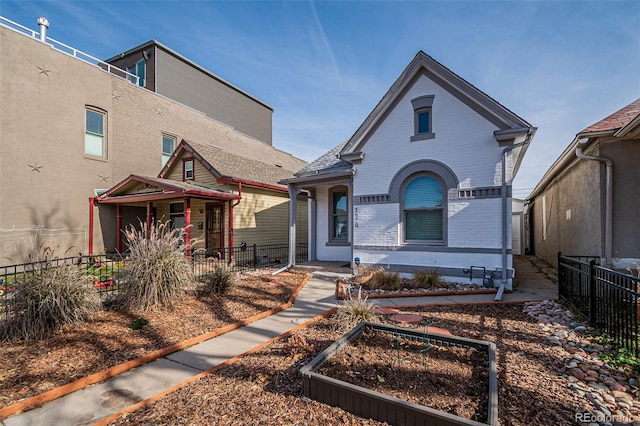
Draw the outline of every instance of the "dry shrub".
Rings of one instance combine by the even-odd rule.
[[[425,288],[429,289],[446,287],[447,284],[442,280],[442,275],[438,271],[434,270],[417,269],[413,271],[413,278],[410,286],[413,288]]]
[[[231,290],[231,289],[235,283],[235,275],[230,269],[222,267],[221,268],[217,268],[198,277],[198,282],[202,283],[198,290],[200,294],[207,296],[226,293]]]
[[[361,322],[378,322],[379,318],[375,311],[376,306],[373,303],[369,302],[367,296],[362,297],[362,290],[360,286],[356,296],[353,296],[349,288],[347,288],[348,299],[342,301],[336,312],[335,317],[337,321],[337,330],[343,332],[351,329]]]
[[[358,274],[355,278],[355,282],[356,284],[365,286],[370,289],[395,290],[402,290],[403,282],[398,272],[394,272],[378,266],[363,266],[359,268]]]
[[[81,269],[77,266],[68,265],[58,266],[54,264],[53,250],[47,247],[41,247],[36,255],[30,255],[31,260],[38,263],[34,269],[25,273],[15,284],[15,289],[6,303],[6,320],[0,324],[0,336],[1,340],[12,339],[37,340],[45,338],[64,325],[81,323],[89,319],[92,314],[101,308],[101,300],[89,277],[82,273]]]
[[[130,252],[130,257],[125,264],[122,274],[124,282],[124,290],[120,299],[121,303],[125,308],[141,310],[145,311],[157,307],[174,307],[184,294],[184,289],[194,283],[193,268],[185,254],[186,246],[181,242],[185,228],[170,229],[170,222],[151,224],[148,231],[145,224],[140,223],[140,231],[131,225],[124,231]]]

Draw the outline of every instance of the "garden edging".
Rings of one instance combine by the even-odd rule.
[[[0,421],[19,413],[30,410],[51,401],[87,387],[96,384],[173,353],[221,335],[277,313],[291,307],[304,286],[312,276],[306,275],[286,303],[248,318],[195,337],[152,352],[137,358],[85,377],[15,403],[0,409]]]

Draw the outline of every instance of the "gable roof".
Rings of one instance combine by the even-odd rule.
[[[219,179],[236,179],[248,184],[254,184],[258,186],[271,186],[275,189],[282,190],[287,186],[279,183],[281,180],[293,177],[295,171],[303,166],[305,162],[265,144],[260,143],[263,149],[255,150],[249,149],[259,147],[237,145],[233,153],[217,145],[182,140],[167,163],[157,177],[162,178],[168,175],[172,168],[180,163],[179,159],[185,151],[201,163],[212,175]]]
[[[126,202],[130,203],[151,200],[181,198],[187,196],[195,198],[234,199],[239,199],[240,197],[221,187],[216,187],[209,185],[188,181],[183,182],[171,180],[138,175],[131,175],[97,198],[98,202],[103,203],[116,203],[120,204]],[[137,188],[140,189],[133,193],[129,193]]]
[[[567,147],[548,169],[527,198],[527,200],[531,200],[544,190],[552,179],[567,167],[571,162],[577,158],[575,151],[577,146],[581,140],[588,139],[588,143],[596,143],[600,137],[606,137],[623,138],[631,133],[629,136],[634,137],[633,131],[640,129],[640,99],[637,99],[619,110],[579,132]]]
[[[594,133],[618,131],[615,136],[624,136],[619,131],[629,131],[640,123],[640,99],[637,99],[614,113],[582,130],[579,134],[587,137],[589,133]]]
[[[372,132],[383,119],[388,111],[392,109],[420,75],[425,75],[495,125],[499,130],[509,134],[516,130],[523,130],[519,133],[528,132],[532,127],[529,123],[471,84],[422,51],[419,51],[369,115],[348,141],[341,153],[343,155],[357,152]]]

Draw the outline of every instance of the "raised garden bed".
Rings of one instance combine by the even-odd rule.
[[[361,417],[374,419],[396,425],[498,425],[498,396],[495,357],[495,344],[488,342],[431,333],[425,335],[424,330],[399,328],[392,326],[370,323],[361,323],[331,345],[300,370],[303,377],[303,392],[306,397],[347,411]],[[465,377],[446,376],[440,373],[437,364],[451,362],[463,364],[463,360],[476,365],[467,365],[470,374]],[[465,391],[453,396],[451,385],[463,383]],[[369,365],[362,364],[363,360],[368,360]],[[448,406],[447,399],[455,402]]]

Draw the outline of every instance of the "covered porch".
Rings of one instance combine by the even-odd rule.
[[[187,256],[197,253],[218,257],[233,256],[232,252],[225,254],[224,246],[234,246],[233,229],[233,208],[240,198],[222,185],[216,187],[188,182],[182,182],[165,179],[131,175],[99,197],[92,197],[90,204],[90,227],[89,252],[93,255],[94,207],[101,205],[115,205],[115,229],[111,228],[115,234],[115,251],[119,253],[125,252],[123,237],[123,230],[130,225],[135,227],[146,226],[148,231],[153,223],[170,221],[171,229],[184,228],[183,238]],[[109,228],[103,228],[103,232],[109,232]]]

